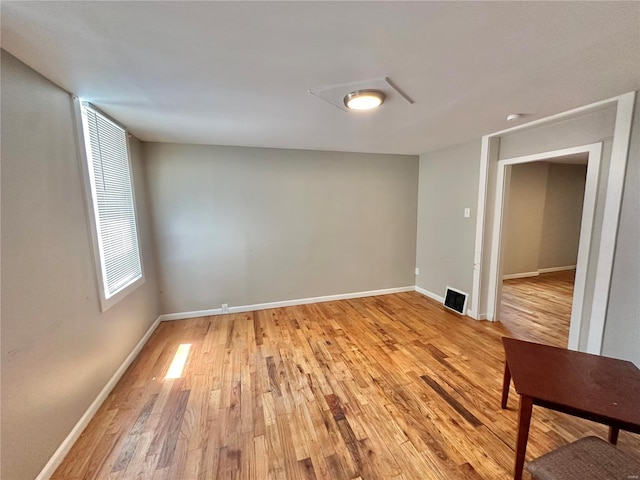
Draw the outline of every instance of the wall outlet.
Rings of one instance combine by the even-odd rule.
[[[415,274],[416,276],[419,275],[419,269],[417,266],[415,269]]]
[[[470,208],[465,208],[464,211],[464,216],[465,218],[469,218],[470,216]]]
[[[221,305],[222,311],[222,313],[228,313],[229,309],[228,304],[223,304]]]

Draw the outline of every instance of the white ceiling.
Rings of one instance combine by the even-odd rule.
[[[152,141],[391,153],[419,154],[509,127],[504,117],[511,112],[530,113],[521,123],[640,88],[640,2],[167,2],[19,2],[2,0],[2,47],[65,89],[91,101],[125,125],[140,139]],[[387,76],[416,103],[391,102],[372,113],[345,112],[308,93],[311,89]]]

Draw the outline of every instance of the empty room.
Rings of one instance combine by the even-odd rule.
[[[377,2],[1,1],[1,373],[1,480],[405,479],[630,479],[640,474],[640,2]]]

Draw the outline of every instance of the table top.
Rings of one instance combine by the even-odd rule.
[[[606,419],[628,423],[640,427],[640,370],[631,362],[503,337],[503,342],[508,366],[517,392],[526,396],[572,410],[577,410]]]

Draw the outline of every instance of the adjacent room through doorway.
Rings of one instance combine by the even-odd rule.
[[[552,345],[567,347],[568,341],[584,198],[587,166],[587,153],[568,159],[553,159],[513,165],[507,185],[507,199],[502,236],[504,244],[503,257],[503,281],[499,320],[516,336],[525,339],[538,339]]]

